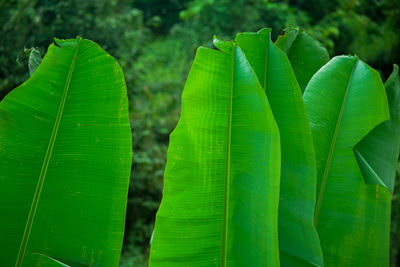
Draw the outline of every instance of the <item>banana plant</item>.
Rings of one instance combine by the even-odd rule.
[[[316,193],[316,167],[314,149],[311,131],[301,91],[287,56],[271,40],[271,29],[263,29],[256,33],[244,33],[238,34],[235,41],[240,46],[254,70],[266,94],[279,129],[281,140],[281,176],[279,210],[279,237],[280,259],[282,266],[323,266],[323,260],[320,242],[313,221]]]
[[[360,141],[373,129],[382,122],[389,119],[388,103],[384,87],[378,73],[356,57],[350,56],[339,56],[332,59],[313,76],[306,88],[304,98],[310,121],[314,143],[317,162],[317,200],[314,219],[321,242],[325,266],[388,266],[390,211],[390,190],[380,185],[372,185],[366,184],[353,150]]]
[[[0,104],[0,215],[0,266],[118,266],[123,237],[127,195],[131,164],[131,137],[128,116],[128,105],[126,87],[122,71],[117,62],[94,42],[79,38],[64,40],[55,39],[55,43],[50,46],[43,60],[30,79],[9,93]]]
[[[157,214],[150,256],[150,266],[279,266],[278,229],[278,212],[280,169],[280,141],[279,132],[267,99],[255,73],[238,45],[231,42],[224,42],[220,51],[201,47],[197,52],[183,92],[181,117],[177,126],[170,137],[164,186],[163,199]]]
[[[329,55],[327,49],[318,41],[301,28],[290,26],[284,30],[284,34],[279,36],[275,44],[286,53],[290,61],[296,76],[298,82],[303,93],[312,76],[324,65],[329,61]]]

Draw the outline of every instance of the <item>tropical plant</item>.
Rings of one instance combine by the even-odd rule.
[[[122,71],[117,62],[94,42],[79,38],[64,40],[55,39],[42,62],[30,79],[7,95],[0,104],[0,213],[2,217],[0,224],[0,261],[2,266],[50,266],[54,265],[89,266],[114,266],[118,265],[122,245],[127,195],[131,164],[131,140],[126,87]]]
[[[213,40],[219,51],[199,48],[183,93],[181,118],[170,138],[163,199],[157,215],[150,259],[151,266],[276,266],[280,264],[286,266],[388,266],[389,252],[390,201],[400,141],[399,122],[400,115],[398,97],[400,90],[396,69],[386,84],[389,103],[379,74],[355,56],[337,56],[324,65],[330,59],[325,49],[302,29],[289,27],[284,35],[279,38],[276,45],[272,43],[268,28],[255,33],[238,34],[234,42]],[[252,133],[256,128],[266,124],[274,125],[275,121],[279,129],[280,146],[270,143],[279,139],[266,139],[266,144],[257,139],[263,135]],[[269,104],[264,116],[260,116],[259,102],[264,102],[264,95],[259,95],[258,102],[253,95],[254,87],[264,90]],[[262,167],[260,159],[273,159],[275,164]],[[269,204],[271,199],[275,199],[279,194],[279,210]],[[258,84],[252,79],[235,79],[236,76],[257,77]],[[269,234],[253,236],[255,232],[266,230]],[[277,155],[281,155],[281,164],[276,165]],[[249,105],[239,106],[243,98]],[[279,239],[279,254],[276,249],[276,239]],[[262,172],[264,168],[269,168],[269,174]],[[237,59],[243,52],[242,63]],[[240,86],[248,87],[241,92]],[[262,186],[255,186],[263,181]]]

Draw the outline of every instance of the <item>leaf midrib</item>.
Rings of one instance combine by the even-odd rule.
[[[71,80],[78,54],[80,43],[82,39],[79,36],[77,39],[77,44],[74,52],[74,56],[72,60],[67,78],[65,85],[64,90],[58,111],[56,119],[54,123],[52,134],[50,138],[44,160],[39,177],[37,185],[32,202],[21,243],[15,266],[20,267],[23,261],[32,226],[36,212],[42,189],[47,170],[51,157],[55,141],[60,123],[66,100],[70,85]]]
[[[345,94],[342,102],[341,107],[336,124],[334,134],[332,138],[330,147],[323,175],[321,182],[320,189],[318,193],[318,195],[314,216],[314,225],[317,226],[318,224],[318,220],[321,206],[328,175],[331,164],[331,162],[339,130],[343,115],[343,113],[351,82],[353,78],[354,71],[359,60],[355,59],[355,62],[352,69],[346,88]]]

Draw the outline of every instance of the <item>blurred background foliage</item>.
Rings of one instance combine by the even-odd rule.
[[[97,42],[118,60],[124,70],[130,102],[130,115],[133,137],[133,162],[126,222],[126,231],[121,266],[146,266],[149,252],[149,242],[154,224],[155,214],[161,199],[163,178],[169,134],[174,128],[180,115],[180,97],[196,48],[200,45],[211,46],[214,33],[221,39],[233,39],[237,32],[256,31],[266,26],[271,27],[274,40],[288,24],[301,25],[326,46],[331,56],[342,54],[355,54],[379,71],[384,80],[390,75],[393,63],[400,63],[400,0],[287,0],[283,1],[251,0],[104,0],[0,0],[0,99],[29,77],[28,54],[31,48],[37,48],[43,57],[53,37],[62,38],[73,38],[79,35]],[[391,251],[391,266],[400,265],[400,190],[398,182],[392,206]]]

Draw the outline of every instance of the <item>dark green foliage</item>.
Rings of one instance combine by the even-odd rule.
[[[391,225],[391,243],[390,252],[391,252],[390,259],[390,263],[392,267],[400,265],[400,182],[400,176],[399,165],[398,167],[397,176],[396,176],[394,193],[392,199]]]
[[[180,111],[180,95],[197,47],[202,44],[211,47],[212,36],[216,34],[220,39],[232,39],[237,32],[255,31],[266,26],[272,27],[273,41],[288,24],[300,25],[326,46],[332,58],[335,54],[356,54],[374,68],[379,69],[385,81],[391,72],[393,63],[400,63],[400,9],[397,0],[326,1],[318,0],[287,0],[283,1],[249,0],[230,1],[226,0],[150,0],[93,0],[89,1],[67,0],[13,0],[0,2],[0,99],[10,90],[29,78],[28,60],[29,54],[24,48],[37,47],[42,56],[53,37],[64,38],[73,38],[79,35],[97,42],[118,60],[125,73],[130,100],[130,116],[133,133],[133,168],[130,187],[124,252],[121,262],[122,266],[146,266],[155,213],[161,200],[163,175],[165,166],[169,134],[176,125]],[[392,206],[392,266],[395,266],[400,248],[399,227],[400,205],[399,192],[395,190]]]

